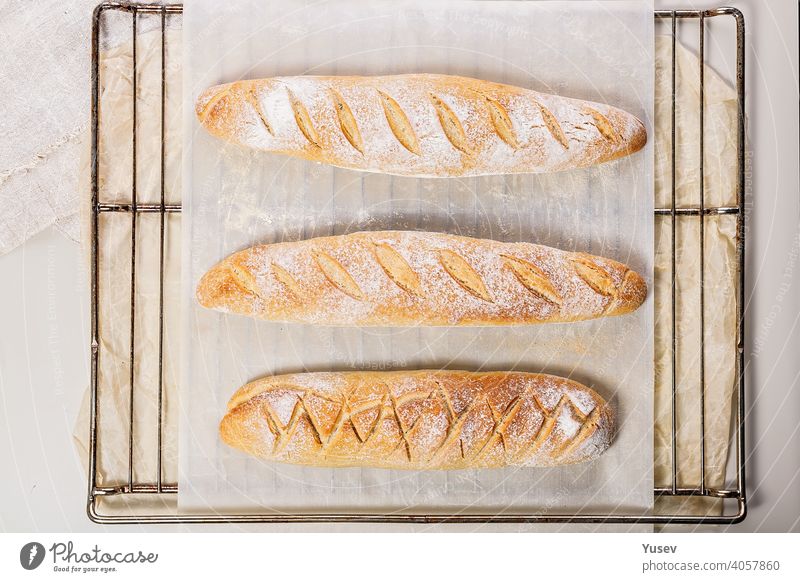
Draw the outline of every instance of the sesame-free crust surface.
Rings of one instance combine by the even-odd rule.
[[[643,123],[633,115],[609,105],[545,94],[518,87],[464,77],[435,74],[409,74],[389,76],[298,76],[239,81],[207,88],[196,100],[196,115],[202,126],[214,136],[246,147],[289,155],[346,168],[400,175],[438,177],[550,172],[596,165],[639,151],[648,139]]]
[[[641,305],[648,291],[643,278],[625,265],[609,259],[527,243],[508,243],[437,233],[409,231],[374,231],[257,246],[233,254],[209,270],[197,285],[197,299],[204,307],[276,321],[291,321],[326,325],[401,326],[500,325],[574,321],[629,313]]]
[[[224,443],[260,458],[295,464],[334,467],[356,466],[401,469],[459,469],[516,466],[552,466],[592,460],[609,448],[614,432],[613,409],[593,390],[568,379],[548,375],[514,372],[420,371],[386,372],[321,372],[267,377],[245,385],[232,396],[219,430]]]

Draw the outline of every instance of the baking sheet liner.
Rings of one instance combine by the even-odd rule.
[[[466,75],[616,105],[642,118],[653,136],[653,8],[650,2],[335,2],[239,2],[223,6],[211,0],[187,4],[184,16],[184,152],[182,387],[179,504],[181,511],[236,510],[298,511],[555,512],[579,510],[640,513],[652,507],[653,351],[653,296],[633,315],[567,325],[465,328],[337,328],[264,322],[210,311],[197,306],[193,292],[202,273],[228,254],[255,244],[378,229],[430,230],[507,241],[528,241],[615,258],[643,274],[653,289],[653,140],[645,150],[622,160],[591,169],[547,175],[499,176],[462,179],[422,179],[366,174],[248,150],[216,140],[200,128],[193,115],[192,99],[208,86],[237,79],[306,74],[391,74],[420,71]],[[596,462],[552,469],[520,468],[440,472],[313,468],[271,463],[251,458],[221,443],[216,430],[229,396],[242,384],[264,375],[304,371],[368,369],[414,370],[426,368],[539,371],[570,377],[594,388],[616,406],[619,429],[613,447]]]

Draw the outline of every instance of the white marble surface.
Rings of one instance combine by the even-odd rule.
[[[749,178],[752,182],[748,213],[747,360],[748,399],[748,488],[751,514],[743,524],[722,529],[734,531],[800,531],[800,362],[796,356],[800,348],[800,292],[800,210],[798,170],[797,51],[797,3],[792,0],[743,0],[727,2],[745,11],[748,27],[748,110],[750,118]],[[0,463],[5,473],[0,482],[0,531],[98,531],[105,528],[91,523],[85,516],[86,478],[71,441],[72,426],[88,379],[88,272],[81,259],[80,247],[50,228],[7,255],[0,256],[0,421]],[[664,7],[710,7],[719,3],[675,0],[657,3]],[[113,531],[170,530],[169,526],[107,528]],[[366,530],[366,526],[337,526],[337,530]]]

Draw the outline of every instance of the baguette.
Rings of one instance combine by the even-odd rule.
[[[402,231],[375,231],[258,246],[234,253],[207,272],[199,282],[196,295],[201,306],[276,321],[288,321],[327,325],[390,326],[502,325],[576,321],[631,312],[644,301],[648,287],[640,275],[618,262],[582,253],[567,252],[529,243],[506,243],[437,233]]]
[[[437,177],[550,172],[600,164],[637,151],[645,145],[647,138],[643,123],[632,115],[611,106],[540,93],[531,90],[469,78],[434,74],[414,74],[393,76],[283,77],[235,82],[208,88],[196,100],[196,114],[203,127],[219,138],[245,146],[352,169],[400,175]]]
[[[607,449],[612,439],[614,415],[610,406],[594,391],[571,380],[548,375],[513,372],[476,373],[453,371],[417,371],[413,372],[386,372],[308,373],[262,378],[239,389],[231,399],[220,425],[220,436],[226,444],[261,458],[295,464],[334,467],[357,466],[402,469],[458,469],[515,466],[551,466],[593,460]]]

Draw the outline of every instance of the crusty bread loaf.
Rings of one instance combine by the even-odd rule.
[[[612,160],[641,149],[647,140],[645,127],[635,116],[607,105],[548,95],[517,87],[468,78],[433,74],[413,74],[393,76],[359,77],[284,77],[236,82],[209,88],[196,100],[196,112],[201,124],[214,135],[237,144],[348,168],[392,174],[435,177],[548,172],[588,166]]]
[[[257,457],[291,463],[320,466],[362,466],[404,469],[456,469],[513,466],[550,466],[592,460],[608,449],[613,435],[613,411],[595,391],[570,380],[548,375],[513,372],[476,373],[452,371],[417,371],[413,372],[389,372],[309,373],[269,377],[247,384],[233,396],[219,428],[222,441]]]
[[[645,300],[647,287],[641,276],[618,262],[581,253],[568,252],[529,243],[508,243],[436,233],[404,231],[377,231],[258,246],[235,253],[212,268],[199,282],[196,299],[205,307],[272,320],[302,322],[326,325],[394,326],[417,325],[494,325],[573,321],[631,312]]]

